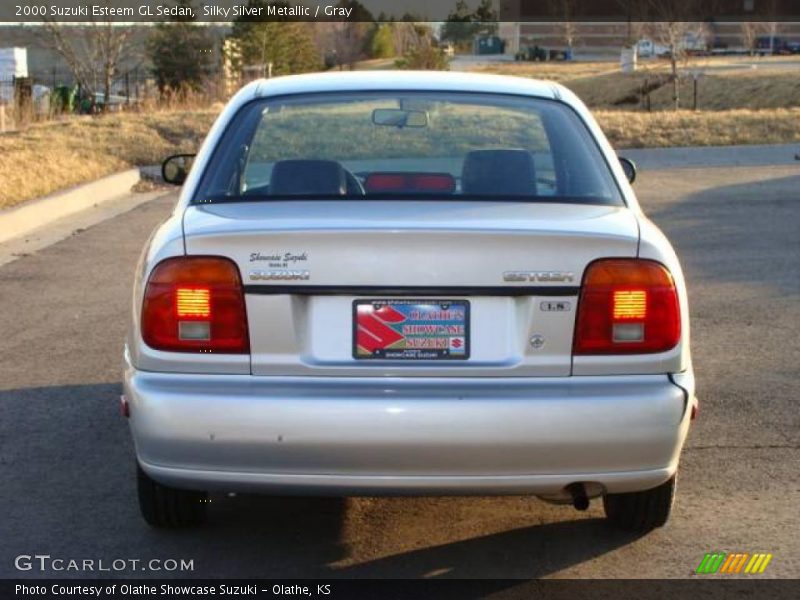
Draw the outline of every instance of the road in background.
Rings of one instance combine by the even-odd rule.
[[[0,543],[0,577],[43,576],[35,571],[17,572],[14,556],[37,553],[70,559],[179,558],[194,560],[194,572],[172,574],[205,577],[640,577],[690,577],[707,551],[771,552],[775,555],[764,576],[800,576],[797,508],[800,504],[800,410],[798,382],[800,331],[800,168],[783,166],[642,172],[636,187],[646,211],[676,245],[688,277],[700,414],[684,451],[676,510],[669,526],[641,538],[607,529],[597,500],[585,514],[525,497],[472,498],[294,499],[214,496],[206,528],[175,532],[150,530],[139,517],[135,496],[133,450],[126,424],[118,413],[122,342],[130,311],[130,289],[137,257],[152,228],[169,213],[174,197],[165,197],[80,232],[63,241],[0,267],[0,491],[3,509]],[[115,575],[158,576],[163,573],[123,572]],[[45,575],[82,576],[72,571]]]
[[[666,148],[622,149],[619,154],[633,160],[641,170],[713,167],[793,166],[796,165],[800,173],[800,143],[794,144],[719,146]]]

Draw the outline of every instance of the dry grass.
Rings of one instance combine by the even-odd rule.
[[[95,117],[80,117],[57,123],[33,126],[24,131],[0,136],[0,208],[6,208],[26,200],[46,195],[60,189],[87,182],[126,168],[159,163],[169,153],[196,150],[216,116],[216,110],[199,111],[159,112],[144,114],[129,113]]]
[[[763,109],[800,107],[800,69],[794,69],[786,63],[797,59],[793,57],[778,57],[758,59],[747,57],[697,59],[689,65],[689,69],[704,72],[698,83],[698,109],[705,110]],[[667,61],[656,60],[642,63],[636,73],[622,74],[616,63],[501,63],[476,67],[476,71],[553,80],[562,83],[573,91],[592,109],[613,108],[640,109],[640,91],[645,82],[667,81],[669,71]],[[667,84],[652,92],[650,100],[652,110],[672,109],[672,86]],[[687,78],[681,81],[682,106],[689,108],[692,102],[692,80]]]
[[[749,57],[700,58],[692,62],[691,67],[704,72],[698,83],[698,111],[683,110],[676,112],[672,110],[672,85],[667,83],[668,67],[666,61],[648,61],[634,74],[622,74],[616,63],[500,63],[478,67],[478,71],[554,80],[566,85],[590,106],[612,144],[619,148],[786,143],[800,142],[800,78],[795,68],[796,57],[775,57],[759,59]],[[646,112],[639,104],[640,90],[645,81],[654,82],[661,79],[667,84],[650,93],[651,112]],[[692,103],[692,80],[682,80],[680,89],[684,107]]]
[[[641,86],[646,83],[662,81],[667,73],[651,72],[645,76],[641,73],[629,74],[624,74],[618,71],[564,82],[564,84],[583,100],[592,109],[622,107],[633,109],[638,107]]]
[[[800,142],[800,108],[783,109],[710,111],[666,111],[654,113],[626,111],[595,111],[595,116],[612,144],[618,148],[764,144],[791,143]]]
[[[476,65],[472,70],[481,73],[490,73],[549,80],[562,83],[580,78],[598,76],[607,73],[620,72],[617,63],[579,62],[524,62],[506,62]]]
[[[796,71],[787,71],[762,73],[756,70],[702,76],[698,82],[698,109],[713,111],[736,109],[753,109],[757,110],[779,108],[787,108],[800,106],[800,74]],[[672,104],[672,85],[667,85],[651,94],[651,103],[653,110],[670,109]],[[680,89],[682,105],[689,106],[692,101],[692,81],[682,79]]]
[[[591,108],[613,108],[619,106],[629,106],[631,98],[634,104],[638,104],[639,92],[644,83],[665,79],[668,74],[667,64],[660,62],[654,62],[632,74],[623,74],[616,63],[596,63],[520,62],[481,66],[474,71],[549,80],[559,82],[573,91]]]

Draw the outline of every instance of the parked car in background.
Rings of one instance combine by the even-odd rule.
[[[800,42],[787,39],[775,36],[759,36],[756,41],[756,51],[762,55],[771,55],[769,54],[782,55],[795,54],[800,53]]]
[[[673,505],[680,454],[696,405],[686,289],[679,261],[665,236],[645,216],[630,185],[636,174],[632,163],[618,158],[584,104],[563,85],[529,79],[443,72],[354,72],[295,76],[255,82],[240,90],[221,114],[196,157],[178,156],[164,163],[166,179],[184,185],[172,217],[157,228],[143,252],[134,283],[130,331],[125,346],[123,413],[128,415],[136,450],[139,504],[145,520],[155,526],[184,526],[202,521],[208,491],[253,491],[278,495],[529,494],[585,509],[592,497],[602,497],[607,517],[614,525],[643,532],[665,524]]]
[[[637,42],[636,47],[637,55],[640,57],[654,57],[663,55],[669,52],[669,47],[655,43],[651,40],[647,38],[642,38]]]
[[[703,35],[691,33],[687,33],[682,39],[678,45],[680,51],[695,55],[710,53],[708,43]],[[636,45],[637,55],[640,57],[668,57],[672,51],[669,46],[655,42],[648,38],[641,38]]]

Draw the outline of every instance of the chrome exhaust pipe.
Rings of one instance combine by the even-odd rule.
[[[585,511],[589,506],[589,500],[583,483],[577,482],[569,485],[566,489],[569,493],[572,499],[572,503],[574,508],[579,511]]]

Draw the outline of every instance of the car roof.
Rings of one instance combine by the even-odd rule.
[[[553,99],[559,96],[557,84],[547,81],[516,77],[485,74],[439,71],[413,71],[396,70],[392,71],[359,71],[315,73],[287,76],[261,80],[255,94],[262,97],[295,94],[346,91],[380,91],[385,90],[481,92],[526,95]]]

